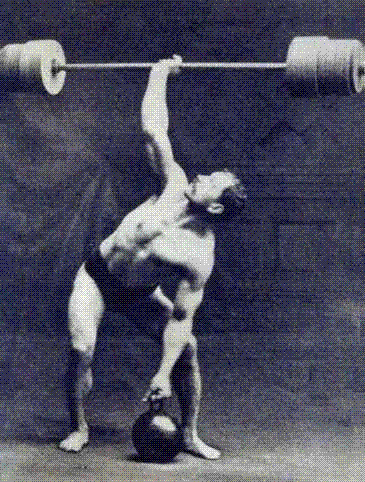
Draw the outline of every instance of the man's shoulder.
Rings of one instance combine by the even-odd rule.
[[[165,177],[162,183],[157,197],[161,200],[173,202],[179,200],[183,197],[186,190],[189,184],[188,179],[184,171],[178,163],[174,163],[169,170],[169,175]]]

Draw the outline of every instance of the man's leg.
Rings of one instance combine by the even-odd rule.
[[[69,301],[68,313],[69,319],[69,329],[71,337],[71,350],[68,373],[67,388],[72,430],[69,436],[60,443],[59,447],[64,450],[78,452],[88,443],[89,438],[83,403],[84,399],[92,388],[92,374],[90,366],[92,361],[96,343],[97,330],[103,315],[104,307],[102,296],[94,280],[90,277],[82,265],[75,279],[74,288]]]
[[[196,339],[193,335],[191,340],[181,355],[174,367],[172,373],[172,384],[178,398],[181,409],[181,416],[182,426],[184,433],[184,439],[185,451],[189,452],[207,459],[218,459],[221,453],[216,449],[208,446],[198,437],[197,426],[201,395],[201,380],[197,354],[197,343]]]

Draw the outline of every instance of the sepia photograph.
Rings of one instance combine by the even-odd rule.
[[[365,479],[365,178],[365,115],[365,1],[330,0],[84,0],[2,0],[0,10],[0,480],[16,482],[358,482]]]

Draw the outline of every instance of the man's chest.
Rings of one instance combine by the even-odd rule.
[[[113,234],[109,244],[110,248],[109,254],[114,258],[114,265],[118,258],[126,268],[125,263],[129,264],[129,269],[137,268],[141,269],[143,265],[149,266],[151,270],[153,266],[169,271],[175,267],[190,269],[206,272],[211,270],[214,256],[214,237],[212,233],[202,236],[191,230],[181,226],[178,222],[174,221],[174,213],[161,209],[152,202],[148,201],[137,209],[126,216],[121,224]]]
[[[114,260],[123,260],[129,264],[129,269],[136,269],[157,267],[165,272],[170,272],[176,269],[206,273],[210,271],[213,263],[214,253],[214,244],[210,237],[202,238],[195,233],[172,225],[168,225],[155,219],[138,219],[133,223],[129,221],[130,225],[124,226],[125,230],[120,231],[114,240]]]

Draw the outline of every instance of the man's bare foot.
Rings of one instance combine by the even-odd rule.
[[[66,451],[78,452],[88,443],[89,439],[88,435],[88,431],[74,431],[64,440],[59,444],[59,448]]]
[[[183,447],[182,451],[186,452],[199,457],[210,460],[215,460],[219,459],[221,455],[220,451],[214,448],[207,445],[195,434],[192,435],[185,432],[183,442]]]

